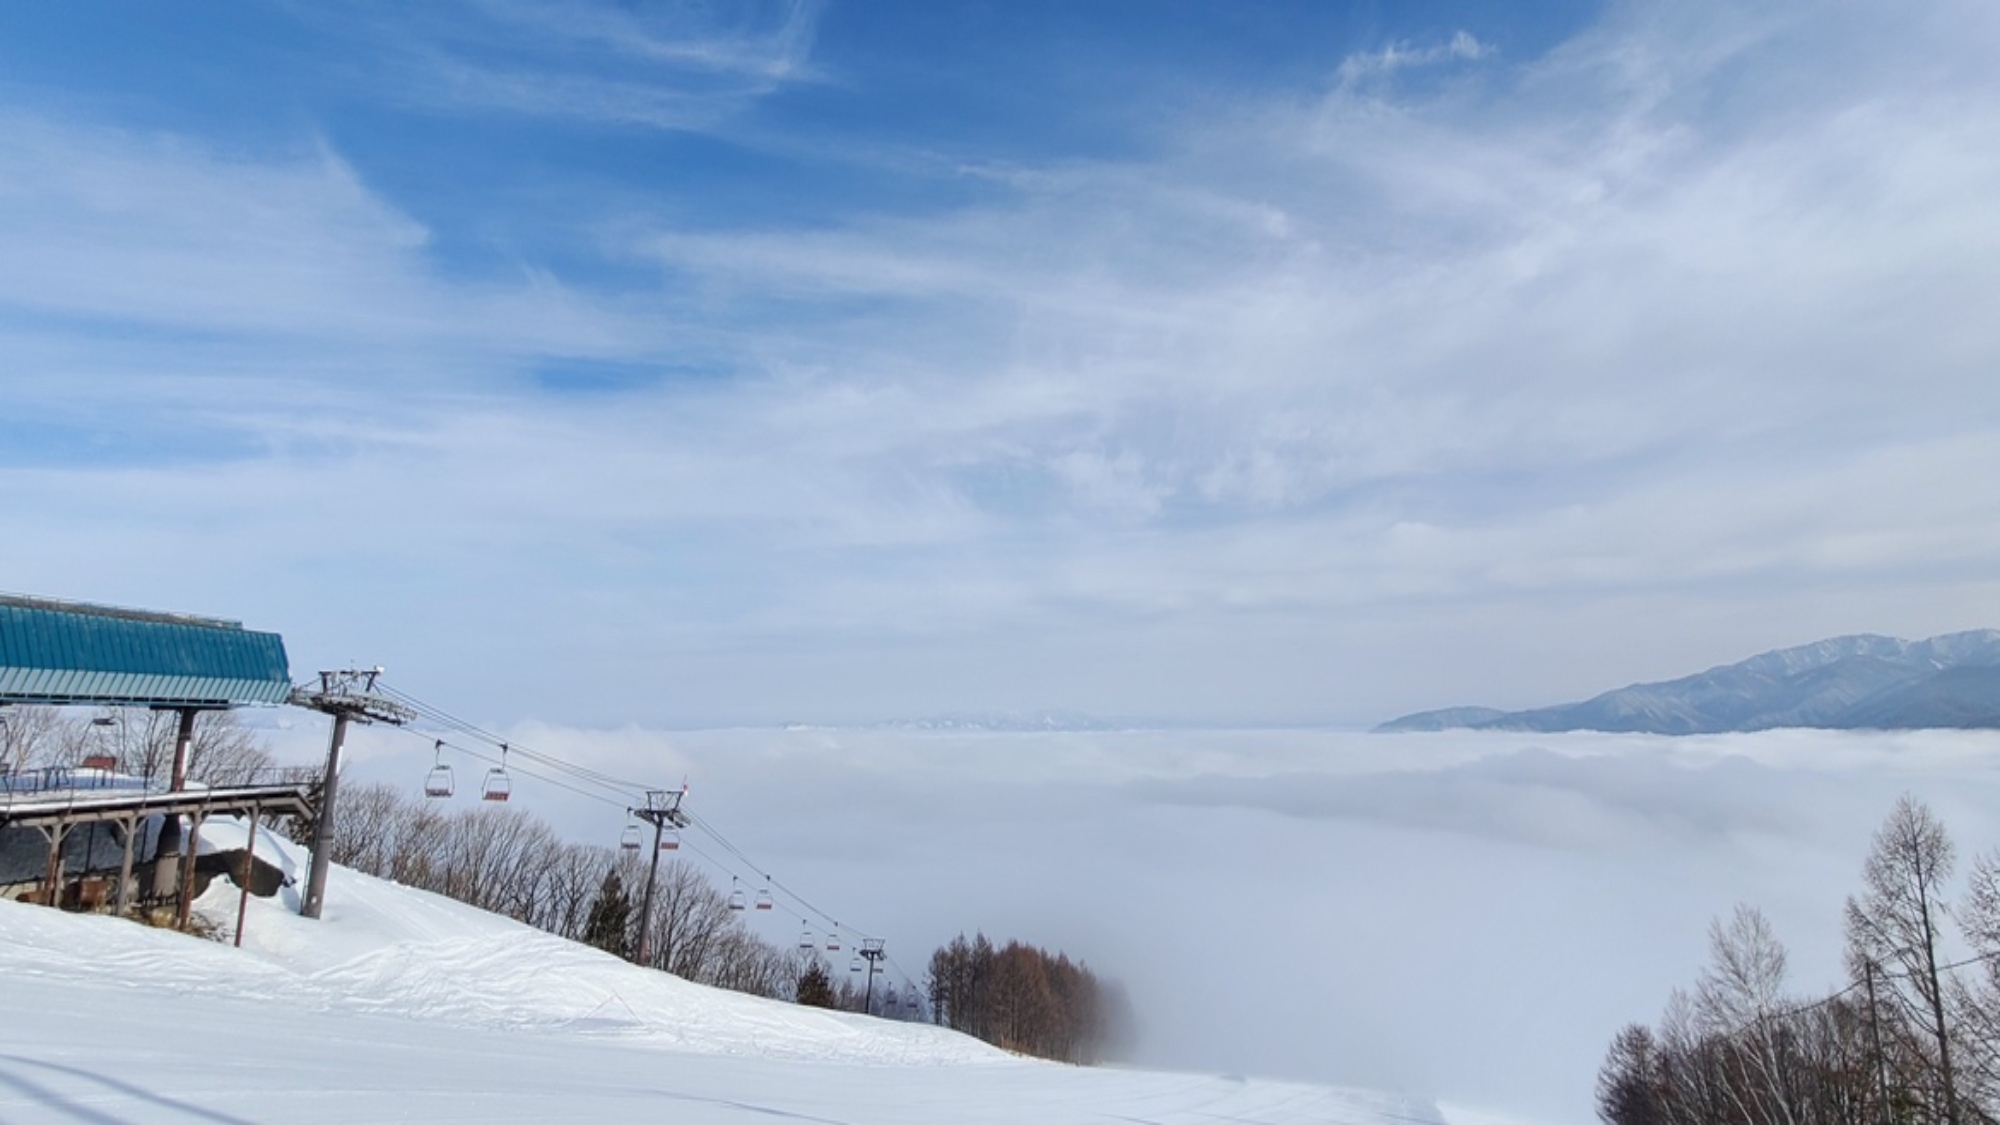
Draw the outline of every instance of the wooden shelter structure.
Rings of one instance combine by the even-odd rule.
[[[212,815],[309,815],[313,810],[311,787],[293,783],[216,788],[188,787],[187,762],[199,713],[287,702],[293,690],[282,638],[276,633],[250,631],[231,620],[0,594],[0,727],[5,727],[9,706],[30,704],[135,707],[176,712],[179,721],[171,776],[165,790],[100,769],[53,771],[31,778],[0,756],[0,847],[25,832],[37,833],[46,845],[46,862],[36,899],[54,905],[92,908],[109,896],[121,912],[130,904],[135,861],[148,864],[152,878],[146,899],[176,899],[178,920],[185,924],[201,821]],[[122,856],[118,879],[106,896],[103,876],[91,880],[100,858],[96,826],[104,826]],[[80,828],[91,829],[87,847],[71,846]],[[152,856],[137,854],[143,836],[152,836]]]

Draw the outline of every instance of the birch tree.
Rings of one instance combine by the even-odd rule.
[[[1864,891],[1858,898],[1849,898],[1845,912],[1849,964],[1857,982],[1870,975],[1882,1005],[1914,1033],[1917,1086],[1925,1092],[1933,1115],[1950,1125],[1960,1125],[1960,1103],[1946,990],[1940,970],[1942,926],[1948,912],[1943,888],[1955,865],[1955,850],[1943,826],[1925,804],[1906,793],[1876,834],[1863,870]]]

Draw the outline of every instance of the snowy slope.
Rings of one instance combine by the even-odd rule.
[[[1270,1081],[1067,1067],[1016,1058],[942,1029],[808,1009],[696,986],[438,897],[335,868],[323,921],[298,919],[289,887],[278,900],[251,900],[244,949],[122,922],[0,901],[0,1121],[141,1122],[608,1121],[657,1112],[680,1122],[735,1122],[779,1117],[836,1122],[1313,1122],[1378,1125],[1445,1122],[1437,1107],[1389,1096]],[[219,879],[197,908],[220,932],[233,933],[238,894]],[[203,832],[208,847],[241,847],[243,827],[213,821]],[[302,869],[302,856],[288,844],[260,833],[259,854]]]

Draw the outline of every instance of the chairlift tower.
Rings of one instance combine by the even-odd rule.
[[[629,810],[631,815],[652,824],[655,828],[654,841],[642,903],[637,949],[637,963],[648,966],[651,961],[651,941],[650,924],[660,855],[663,849],[663,833],[670,826],[677,831],[689,825],[689,817],[679,809],[687,791],[685,786],[679,791],[648,790],[645,807]]]
[[[288,701],[294,705],[328,714],[334,719],[315,821],[307,890],[299,911],[303,917],[318,919],[321,915],[334,830],[339,760],[349,722],[403,724],[416,718],[412,709],[376,693],[377,682],[383,670],[379,667],[363,670],[321,671],[317,688],[295,688]]]
[[[867,961],[867,973],[863,1014],[872,1014],[872,981],[878,970],[879,963],[886,958],[885,940],[880,938],[863,938],[858,954]]]

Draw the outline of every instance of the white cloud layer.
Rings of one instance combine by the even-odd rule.
[[[1841,983],[1840,918],[1876,826],[1906,790],[1932,803],[1967,857],[2000,846],[1994,732],[1863,734],[1800,731],[1692,738],[1465,733],[1377,736],[1305,731],[1207,731],[1003,734],[812,730],[663,733],[635,728],[599,732],[525,723],[502,732],[520,743],[611,774],[693,785],[688,803],[764,867],[851,925],[887,936],[897,966],[919,976],[930,950],[963,929],[1057,945],[1130,986],[1142,1025],[1141,1062],[1382,1086],[1559,1123],[1592,1120],[1591,1082],[1612,1034],[1627,1022],[1656,1020],[1672,988],[1691,983],[1706,957],[1706,924],[1746,901],[1765,910],[1792,951],[1792,989],[1802,997]],[[355,735],[353,774],[416,788],[431,762],[429,738],[372,730]],[[621,813],[518,776],[517,798],[577,838],[614,842]],[[311,721],[288,734],[288,753],[306,761],[322,747],[324,724]],[[771,939],[788,939],[795,921],[774,919]],[[690,841],[722,860],[728,855],[697,832]]]

